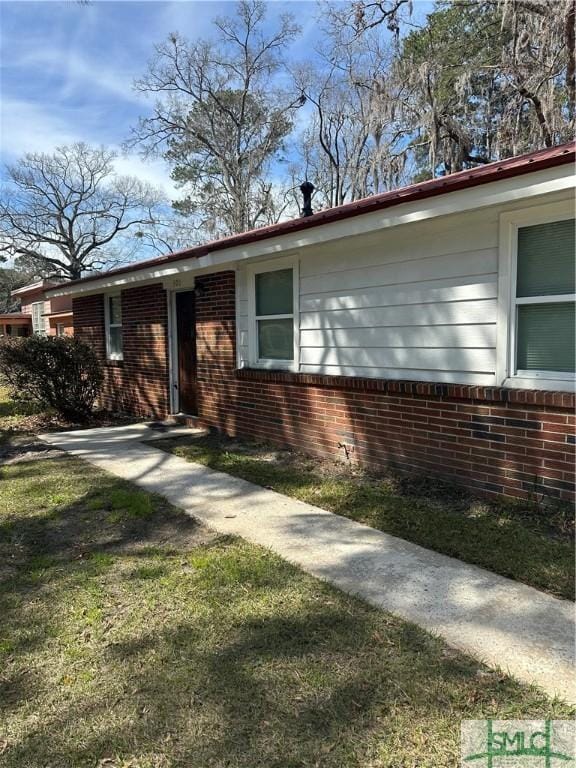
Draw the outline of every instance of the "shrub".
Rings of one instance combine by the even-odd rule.
[[[0,377],[7,386],[13,399],[23,401],[33,401],[54,409],[66,419],[83,422],[89,419],[96,398],[102,385],[103,377],[102,367],[92,348],[80,340],[70,337],[36,336],[25,338],[3,339],[0,345]]]

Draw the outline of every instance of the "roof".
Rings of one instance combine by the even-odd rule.
[[[11,292],[11,296],[20,296],[24,294],[48,289],[60,285],[63,280],[53,279],[42,279],[26,285],[12,291]]]
[[[308,217],[302,217],[241,233],[172,253],[66,283],[66,286],[87,283],[110,276],[133,272],[185,259],[197,258],[222,250],[324,225],[333,222],[392,207],[396,205],[428,198],[565,164],[574,163],[576,155],[576,142],[499,161],[456,173],[407,186],[318,212]]]
[[[17,321],[24,321],[32,322],[32,317],[30,314],[20,313],[0,313],[0,321],[8,321],[6,320],[12,321],[16,320]]]

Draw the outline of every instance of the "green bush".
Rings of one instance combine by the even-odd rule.
[[[37,402],[43,406],[53,408],[66,419],[83,422],[89,419],[96,398],[102,385],[103,377],[102,367],[93,349],[85,343],[72,337],[34,336],[26,338],[6,338],[0,344],[0,378],[7,386],[13,400]]]

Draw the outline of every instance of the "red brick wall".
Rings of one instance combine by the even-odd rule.
[[[101,360],[105,359],[104,314],[104,304],[102,295],[73,298],[74,331],[76,336],[91,345]]]
[[[203,279],[204,293],[198,300],[197,331],[200,399],[198,412],[203,421],[233,435],[243,435],[298,447],[315,454],[345,457],[373,466],[390,466],[396,469],[442,475],[458,483],[485,492],[525,498],[549,496],[574,499],[574,396],[569,394],[448,385],[242,370],[235,372],[234,273],[225,272]]]
[[[485,493],[530,498],[556,497],[574,499],[574,394],[337,377],[247,370],[236,371],[234,272],[228,271],[200,278],[203,290],[197,297],[198,414],[202,422],[233,435],[244,435],[302,449],[310,453],[346,458],[376,467],[390,466],[399,470],[439,475]],[[123,291],[124,363],[107,365],[106,404],[140,415],[166,416],[169,412],[165,293],[160,285]],[[104,348],[104,317],[102,296],[74,301],[75,333],[89,340],[102,355]]]
[[[105,380],[101,401],[104,407],[146,417],[164,418],[169,412],[169,389],[166,292],[160,284],[122,290],[123,347],[124,361],[108,361],[105,356],[104,303],[103,295],[76,298],[73,303],[75,335],[89,342],[94,347],[104,364]]]
[[[198,292],[196,300],[197,385],[198,413],[206,423],[234,434],[237,421],[238,382],[235,377],[236,360],[235,345],[235,273],[228,271],[200,278],[202,290]]]

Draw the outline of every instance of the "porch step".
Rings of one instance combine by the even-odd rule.
[[[180,414],[175,414],[162,421],[147,422],[146,427],[151,431],[153,436],[149,439],[154,440],[189,435],[201,436],[209,432],[207,427],[198,423],[198,418],[185,416]]]
[[[187,414],[177,413],[179,414],[171,414],[166,422],[170,423],[196,429],[200,429],[208,432],[209,430],[207,426],[200,417]]]

